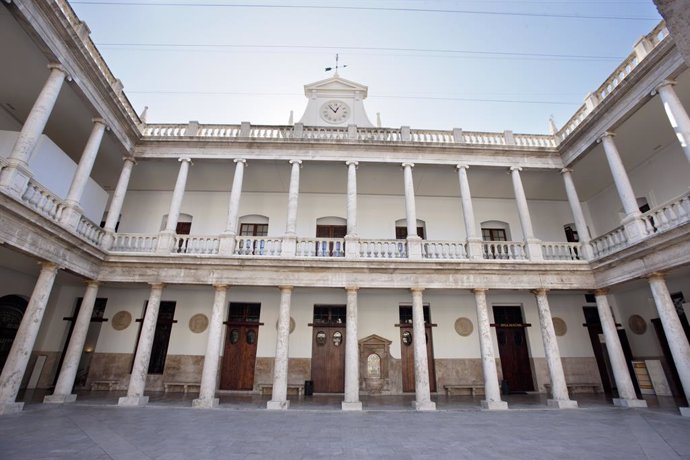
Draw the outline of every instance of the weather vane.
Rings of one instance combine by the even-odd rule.
[[[335,69],[335,75],[339,74],[338,73],[338,69],[348,67],[348,65],[344,65],[340,66],[339,63],[339,56],[340,55],[336,54],[335,59],[335,67],[326,67],[325,70],[327,72]]]

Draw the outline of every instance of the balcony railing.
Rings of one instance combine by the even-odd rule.
[[[296,246],[296,257],[345,257],[345,241],[341,238],[298,238]]]
[[[235,242],[235,248],[233,253],[236,255],[249,256],[272,256],[276,257],[281,255],[282,243],[282,237],[265,237],[243,236],[238,236]]]
[[[452,260],[467,259],[466,245],[464,242],[454,241],[423,241],[422,246],[422,254],[424,258],[429,259]]]
[[[407,242],[404,240],[381,240],[365,239],[359,241],[359,254],[361,258],[368,259],[392,259],[407,258]]]
[[[173,253],[182,254],[201,254],[216,255],[219,251],[219,246],[220,240],[219,236],[200,236],[180,235],[176,235],[174,240]]]
[[[591,243],[593,249],[594,257],[596,258],[605,256],[618,251],[628,246],[628,240],[623,227],[622,226],[592,240]]]
[[[110,251],[114,253],[130,253],[153,253],[156,249],[158,241],[158,234],[137,234],[117,233],[113,245]]]
[[[583,255],[580,243],[554,242],[541,242],[543,259],[547,260],[564,261],[571,260],[583,260]]]
[[[38,213],[56,222],[61,218],[63,211],[65,207],[60,198],[34,180],[30,179],[24,192],[21,196],[21,200],[32,209]]]
[[[527,259],[527,255],[525,246],[525,242],[519,241],[482,241],[483,253],[483,258],[490,260],[523,260]]]
[[[648,234],[659,233],[678,226],[690,221],[690,192],[687,193],[678,198],[651,209],[642,215],[645,225]]]

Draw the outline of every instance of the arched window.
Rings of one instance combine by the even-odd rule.
[[[325,238],[343,238],[347,233],[347,220],[343,218],[334,216],[320,217],[316,221],[316,237]]]
[[[193,216],[188,214],[180,213],[178,219],[177,225],[176,226],[175,233],[179,235],[190,235]],[[162,219],[160,230],[164,230],[166,228],[168,220],[168,214],[165,214]]]
[[[482,238],[485,241],[511,241],[510,227],[508,223],[501,221],[493,220],[481,222]]]
[[[406,239],[408,235],[407,228],[407,219],[399,219],[395,221],[396,239]],[[417,234],[421,239],[426,239],[426,233],[425,229],[426,225],[424,220],[417,219],[416,224],[417,230]]]
[[[240,236],[267,236],[268,230],[269,218],[262,215],[246,215],[239,218],[240,232]]]

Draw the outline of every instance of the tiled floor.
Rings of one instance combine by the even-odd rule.
[[[649,398],[649,409],[615,409],[603,395],[575,395],[581,407],[576,410],[545,409],[543,395],[511,395],[506,398],[513,410],[496,412],[479,411],[479,398],[435,396],[439,411],[432,413],[416,413],[411,407],[412,396],[363,397],[365,412],[345,414],[339,410],[342,395],[293,398],[289,412],[265,411],[266,397],[244,394],[223,395],[219,409],[209,410],[190,409],[194,394],[170,393],[152,393],[149,406],[142,408],[120,408],[115,405],[120,392],[86,392],[80,394],[77,404],[58,406],[39,404],[42,395],[38,393],[23,395],[29,400],[21,414],[0,417],[0,459],[142,459],[281,458],[393,458],[560,459],[601,459],[690,458],[690,419],[679,416],[673,400]]]

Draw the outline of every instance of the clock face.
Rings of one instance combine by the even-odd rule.
[[[320,117],[328,123],[337,124],[349,119],[350,115],[350,108],[345,102],[336,100],[330,100],[323,104],[320,109]]]

